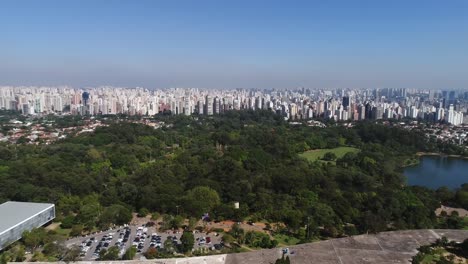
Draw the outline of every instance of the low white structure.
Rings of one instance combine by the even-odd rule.
[[[0,205],[0,250],[21,238],[23,232],[39,227],[49,222],[55,218],[55,205],[46,203],[10,202],[6,202]]]

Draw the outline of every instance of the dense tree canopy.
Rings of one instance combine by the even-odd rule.
[[[456,191],[434,191],[423,188],[406,187],[400,166],[418,151],[444,152],[466,154],[463,149],[428,139],[422,132],[406,130],[394,125],[384,125],[362,122],[350,128],[332,124],[326,128],[316,128],[303,125],[291,126],[280,117],[267,111],[231,111],[220,116],[208,117],[163,116],[158,118],[167,125],[159,130],[143,125],[124,122],[113,122],[109,126],[97,128],[95,132],[72,137],[50,145],[0,145],[0,201],[10,200],[46,202],[56,202],[59,216],[68,227],[79,225],[86,230],[130,221],[130,211],[147,210],[164,214],[179,214],[198,218],[205,212],[215,219],[241,219],[249,215],[252,219],[285,222],[292,232],[307,224],[315,226],[313,231],[333,236],[352,230],[362,232],[395,229],[432,227],[437,225],[434,210],[441,201],[468,208],[468,186]],[[351,146],[359,149],[359,153],[348,153],[340,158],[329,156],[327,162],[319,160],[313,163],[297,155],[305,150]],[[240,203],[240,209],[232,208],[235,201]]]

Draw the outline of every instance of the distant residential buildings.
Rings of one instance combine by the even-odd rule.
[[[25,115],[59,114],[88,115],[112,115],[117,114],[140,115],[153,115],[163,112],[175,115],[213,115],[220,114],[226,111],[246,109],[258,110],[262,109],[273,111],[290,120],[312,119],[318,117],[339,120],[360,120],[399,119],[406,118],[419,119],[434,122],[446,122],[454,125],[467,124],[468,92],[447,90],[437,91],[399,88],[365,89],[358,90],[348,89],[329,90],[325,89],[300,89],[284,90],[268,89],[264,90],[252,89],[219,90],[187,89],[178,88],[159,90],[150,90],[142,88],[125,88],[105,87],[78,89],[67,87],[0,87],[0,109],[21,111]]]

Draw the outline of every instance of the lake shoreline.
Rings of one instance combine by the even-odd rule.
[[[420,164],[414,164],[414,157],[407,160],[408,165],[413,165],[403,167],[403,173],[406,178],[406,185],[409,186],[417,185],[426,187],[435,190],[440,187],[445,186],[451,189],[455,189],[468,182],[466,171],[468,171],[468,157],[456,155],[445,155],[438,153],[428,153],[418,152],[416,156],[420,162]]]
[[[417,161],[414,161],[408,164],[405,164],[401,165],[401,168],[405,168],[419,165],[420,163],[420,158],[426,156],[443,157],[456,158],[460,159],[464,159],[468,160],[468,156],[457,155],[453,154],[446,154],[434,152],[418,152],[414,155],[417,157]]]
[[[434,152],[418,152],[417,151],[416,156],[420,157],[425,156],[431,156],[448,157],[454,158],[467,159],[468,161],[468,156],[465,156],[453,154],[446,154]]]

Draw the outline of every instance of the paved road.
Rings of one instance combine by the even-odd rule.
[[[66,241],[66,246],[70,247],[74,245],[80,246],[84,242],[88,242],[92,237],[94,240],[87,251],[83,253],[82,260],[88,261],[97,259],[97,254],[94,254],[96,248],[103,237],[112,234],[112,238],[109,243],[108,247],[101,247],[101,249],[113,246],[119,241],[119,233],[125,231],[124,226],[117,228],[83,237],[78,237],[70,239]],[[149,249],[151,241],[151,235],[154,234],[161,236],[161,242],[163,245],[168,236],[174,237],[175,235],[180,244],[180,239],[182,232],[175,233],[173,232],[159,232],[153,227],[149,227],[146,229],[146,235],[143,248],[136,254],[136,259],[144,258],[143,254]],[[194,248],[196,249],[203,248],[211,248],[215,244],[219,244],[221,241],[221,236],[216,236],[215,232],[209,234],[196,232],[194,234],[196,241]],[[137,233],[137,228],[145,228],[143,227],[131,225],[129,227],[130,233],[128,241],[120,246],[121,251],[120,254],[123,255],[126,250],[132,246]],[[196,240],[205,237],[210,237],[212,243],[200,245]]]

